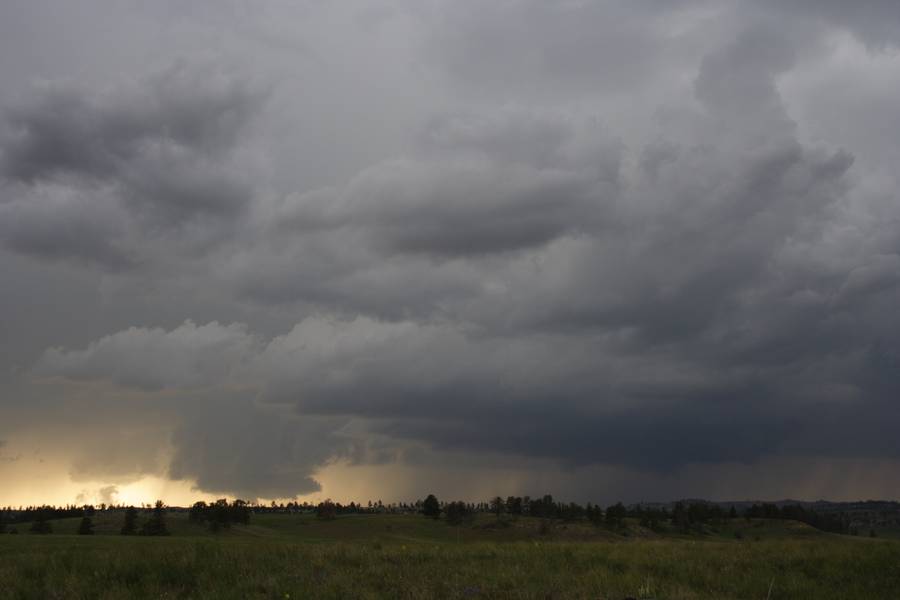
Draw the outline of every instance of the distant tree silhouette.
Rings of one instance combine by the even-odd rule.
[[[165,506],[161,500],[157,500],[155,504],[150,518],[143,526],[140,531],[141,535],[152,536],[164,536],[169,535],[166,525],[165,518]]]
[[[585,509],[576,503],[560,503],[558,506],[558,514],[563,520],[573,522],[581,519],[585,513]]]
[[[188,520],[193,523],[201,523],[206,520],[208,507],[207,503],[203,501],[197,501],[190,507],[188,515]]]
[[[530,500],[528,504],[528,511],[530,515],[545,518],[557,518],[557,507],[552,495],[546,494],[540,499]]]
[[[84,516],[81,521],[77,533],[80,535],[93,535],[94,533],[92,519],[88,516]]]
[[[734,505],[732,505],[729,511],[729,518],[733,519],[738,517],[736,509]]]
[[[431,518],[438,519],[441,513],[441,509],[439,501],[433,494],[429,494],[426,498],[423,503],[422,511],[425,516]]]
[[[125,511],[125,516],[123,525],[120,531],[120,535],[133,535],[137,532],[136,523],[138,515],[137,509],[133,506],[129,506]]]
[[[237,499],[232,502],[229,518],[233,522],[246,525],[249,524],[251,511],[249,503],[241,499]]]
[[[506,501],[506,509],[509,514],[514,515],[521,515],[523,511],[523,499],[520,497],[509,496]]]
[[[501,497],[497,496],[492,499],[490,503],[491,510],[496,516],[499,520],[504,510],[504,502]]]
[[[322,520],[333,520],[336,518],[337,510],[335,503],[329,499],[328,499],[318,504],[316,508],[316,517]]]
[[[445,505],[444,511],[446,520],[449,525],[460,525],[465,519],[469,517],[471,513],[468,507],[464,502],[456,501]]]
[[[248,524],[250,517],[250,508],[248,502],[238,499],[230,503],[224,498],[210,504],[202,501],[195,502],[188,511],[188,521],[197,524],[208,523],[209,529],[215,532],[223,528],[230,528],[234,523]]]

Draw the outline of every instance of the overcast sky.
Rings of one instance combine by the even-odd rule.
[[[411,500],[435,491],[443,499],[546,493],[577,501],[770,498],[897,498],[900,494],[900,101],[900,4],[895,0],[475,1],[131,0],[3,0],[0,17],[0,503],[165,500],[178,503],[205,496]]]

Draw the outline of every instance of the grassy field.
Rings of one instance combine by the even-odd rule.
[[[54,535],[0,535],[0,598],[513,598],[798,599],[871,600],[900,598],[900,541],[826,535],[798,523],[736,519],[717,532],[692,536],[657,535],[632,525],[621,534],[583,524],[542,525],[537,520],[525,519],[499,526],[489,516],[459,528],[413,515],[348,516],[322,523],[307,515],[254,515],[250,526],[238,526],[216,536],[188,522],[183,514],[169,514],[170,538],[146,538],[101,534],[117,532],[122,515],[104,514],[96,518],[98,536],[74,536],[78,519],[54,521]]]

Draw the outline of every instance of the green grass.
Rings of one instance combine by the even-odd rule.
[[[306,515],[253,515],[252,524],[216,536],[173,513],[168,521],[176,535],[166,538],[125,537],[116,535],[0,535],[0,598],[545,598],[766,599],[774,599],[871,600],[900,598],[900,541],[825,535],[795,523],[734,520],[729,526],[705,536],[660,537],[629,524],[627,536],[588,526],[559,524],[543,536],[537,520],[526,519],[498,528],[488,516],[459,529],[418,516],[350,516],[322,523]],[[119,519],[105,514],[95,518],[98,530],[117,531]],[[77,518],[54,522],[55,532],[77,527]],[[745,530],[743,540],[734,539],[733,527]]]

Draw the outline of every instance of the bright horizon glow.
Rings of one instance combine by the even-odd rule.
[[[26,468],[20,470],[29,476],[18,476],[8,471],[0,473],[0,481],[17,480],[16,485],[0,487],[0,506],[109,504],[124,505],[151,505],[158,499],[170,506],[189,506],[195,502],[239,498],[260,504],[296,502],[315,504],[327,498],[343,504],[381,501],[385,504],[416,501],[433,492],[442,500],[482,501],[497,496],[540,496],[550,493],[558,500],[607,505],[615,503],[666,502],[694,498],[723,502],[734,501],[827,500],[836,502],[897,499],[894,475],[900,467],[897,461],[883,461],[876,464],[866,463],[864,470],[855,462],[831,461],[822,463],[753,466],[735,464],[724,466],[717,475],[717,485],[706,494],[694,493],[697,477],[705,477],[705,470],[685,471],[671,476],[673,480],[685,480],[685,484],[672,495],[660,495],[653,477],[641,473],[621,474],[610,468],[581,472],[584,478],[607,482],[607,488],[589,496],[579,495],[566,486],[571,474],[554,468],[544,468],[536,485],[534,469],[487,468],[476,476],[465,468],[436,470],[424,465],[354,465],[343,462],[333,462],[316,472],[315,477],[322,487],[321,491],[294,497],[251,497],[201,492],[190,480],[171,480],[158,476],[147,476],[121,484],[106,480],[73,481],[64,470],[51,468],[35,473]],[[642,487],[645,491],[641,496],[628,496],[623,490]],[[861,497],[856,491],[861,488],[877,490],[873,496]],[[790,481],[790,494],[780,494],[786,481]],[[793,473],[803,469],[806,477],[796,478]]]

